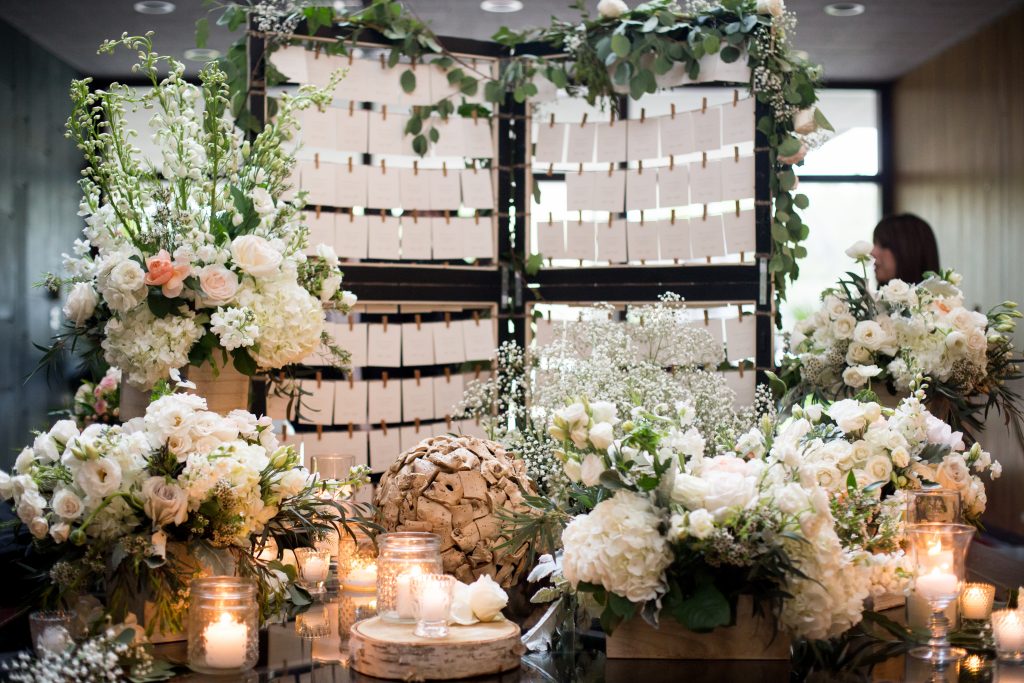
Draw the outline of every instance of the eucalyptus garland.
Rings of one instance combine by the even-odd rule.
[[[501,104],[509,94],[519,104],[538,94],[540,78],[593,104],[606,104],[622,90],[635,100],[658,90],[657,78],[681,67],[692,81],[698,79],[708,57],[728,63],[745,60],[751,71],[750,90],[768,112],[757,120],[756,127],[766,140],[772,166],[771,185],[774,207],[771,230],[773,247],[768,266],[778,299],[785,299],[787,282],[799,277],[798,259],[805,257],[809,229],[798,214],[810,204],[806,195],[795,192],[798,182],[794,168],[831,125],[816,106],[822,70],[788,42],[796,21],[780,0],[723,0],[719,3],[693,2],[685,8],[671,0],[653,0],[630,9],[620,0],[601,0],[598,15],[591,15],[581,0],[573,4],[582,16],[577,23],[554,19],[548,27],[515,32],[503,27],[492,38],[510,51],[498,74],[485,73],[447,49],[435,33],[397,0],[376,0],[357,12],[336,17],[332,8],[287,0],[226,4],[218,23],[234,30],[252,18],[257,29],[269,37],[268,51],[288,42],[303,42],[292,33],[303,21],[309,34],[332,25],[342,37],[320,46],[327,54],[348,55],[363,34],[371,31],[391,42],[387,62],[393,68],[407,67],[399,80],[406,93],[416,89],[415,64],[429,61],[447,70],[448,81],[459,91],[429,106],[414,107],[406,127],[414,151],[422,156],[439,137],[439,131],[428,123],[432,114],[489,117],[491,109],[465,100],[481,92],[486,103]],[[256,120],[245,108],[250,84],[244,37],[230,49],[225,67],[234,93],[232,105],[241,124],[255,127]],[[267,86],[284,81],[268,61],[266,68]],[[541,44],[551,56],[541,56],[525,50]],[[196,35],[204,43],[206,26],[202,22]]]

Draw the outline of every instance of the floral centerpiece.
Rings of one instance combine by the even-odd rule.
[[[349,481],[322,482],[303,467],[295,448],[278,444],[269,419],[238,410],[224,416],[206,410],[206,400],[191,393],[171,392],[153,401],[144,415],[117,426],[93,424],[80,431],[72,420],[61,420],[17,456],[14,474],[0,472],[0,496],[10,501],[20,521],[34,537],[34,552],[47,560],[50,598],[66,598],[105,587],[114,617],[120,619],[140,594],[153,603],[153,618],[146,625],[148,632],[181,630],[183,594],[193,576],[204,571],[253,577],[258,584],[262,615],[267,616],[305,597],[293,584],[294,570],[259,552],[271,537],[305,536],[308,543],[350,522],[343,505],[324,493],[367,482],[366,468],[353,468]]]
[[[1012,334],[1020,314],[1014,302],[1004,302],[985,314],[965,309],[960,275],[952,270],[930,274],[922,283],[910,284],[896,278],[874,292],[869,286],[866,269],[871,245],[857,243],[846,252],[861,265],[861,273],[849,272],[836,286],[823,292],[821,309],[795,325],[790,336],[790,354],[783,363],[782,378],[790,389],[789,401],[796,402],[809,395],[824,401],[852,395],[867,386],[885,387],[902,394],[908,393],[919,374],[929,379],[926,401],[931,409],[972,440],[982,428],[984,418],[993,407],[1013,420],[1019,436],[1024,419],[1019,396],[1006,382],[1023,377],[1013,359]]]
[[[72,82],[72,112],[66,134],[82,150],[86,164],[80,184],[83,192],[80,214],[86,219],[84,236],[65,259],[66,278],[50,276],[49,285],[71,287],[65,310],[71,330],[57,339],[55,350],[82,338],[112,366],[119,367],[130,384],[147,390],[172,369],[230,362],[244,376],[300,361],[324,342],[324,305],[346,309],[355,298],[340,289],[342,276],[334,250],[322,246],[315,257],[304,256],[309,231],[301,222],[302,195],[293,203],[282,200],[295,159],[285,147],[297,128],[295,112],[328,103],[334,80],[326,91],[305,87],[280,99],[276,117],[250,142],[226,114],[230,96],[224,72],[213,62],[200,72],[200,86],[186,82],[182,63],[153,52],[151,34],[104,42],[99,52],[110,53],[120,46],[140,52],[135,69],[153,84],[146,92],[116,83],[106,90],[90,89],[91,78]],[[162,158],[154,162],[144,162],[126,118],[129,111],[153,111],[149,126]],[[343,350],[329,344],[342,363],[346,360]]]
[[[75,393],[71,410],[71,416],[80,427],[97,422],[108,423],[117,422],[119,415],[121,371],[117,368],[109,368],[98,382],[94,382],[87,380],[83,381]]]

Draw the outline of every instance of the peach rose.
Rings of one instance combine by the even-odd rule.
[[[166,250],[161,249],[155,256],[151,256],[146,260],[147,272],[145,279],[145,285],[160,285],[164,296],[168,298],[174,298],[180,295],[184,285],[184,281],[189,275],[192,267],[187,262],[171,261],[170,256]]]
[[[212,264],[204,267],[198,271],[199,281],[205,299],[204,303],[211,306],[217,306],[225,304],[232,300],[237,292],[239,284],[238,277],[233,271],[219,264]]]

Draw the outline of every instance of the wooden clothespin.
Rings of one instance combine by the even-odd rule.
[[[451,322],[451,313],[446,311],[444,314],[444,320],[446,328],[446,329],[450,328]]]
[[[738,320],[741,324],[742,323],[744,315],[743,311],[742,306],[741,304],[737,304]]]
[[[702,101],[701,112],[702,114],[706,113],[707,109],[708,101],[706,96],[702,97]]]
[[[286,423],[281,423],[281,442],[287,442],[288,438],[287,427]]]
[[[480,327],[480,316],[478,311],[473,311],[472,314],[472,318],[474,321],[476,327]]]
[[[349,108],[349,117],[354,116],[354,110],[355,102],[354,100],[350,100],[348,110]]]
[[[673,121],[674,120],[676,115],[676,107],[675,103],[671,103],[670,106],[670,110],[671,112],[670,117]]]
[[[417,160],[413,160],[413,166],[414,176],[418,176],[418,162]]]
[[[417,313],[414,317],[414,321],[416,326],[416,331],[421,331],[422,319],[422,315]]]
[[[740,158],[740,153],[739,148],[738,146],[734,146],[734,160],[735,162],[739,162]]]
[[[676,210],[672,208],[670,216],[670,224],[674,226],[676,219]]]
[[[471,117],[473,121],[473,122],[475,126],[478,122],[478,111],[475,107],[471,113]]]
[[[353,159],[350,155],[348,158],[348,172],[351,174],[353,171]]]
[[[640,122],[641,124],[645,123],[646,114],[646,110],[642,106],[641,111]]]
[[[479,364],[475,364],[474,367],[474,378],[478,380],[479,380],[481,372],[481,369]]]
[[[388,384],[389,376],[387,371],[382,371],[381,375],[382,377],[382,386],[385,390],[386,389]]]
[[[450,432],[451,431],[452,421],[450,415],[445,415],[446,430]]]
[[[349,332],[353,332],[354,330],[354,318],[352,314],[348,314],[348,320]]]
[[[552,176],[553,174],[553,162],[549,163],[548,170],[547,168],[546,175],[548,176]]]
[[[318,152],[314,154],[314,165],[316,170],[319,170],[320,166],[320,159],[319,154]]]
[[[414,372],[414,378],[417,386],[420,386],[421,382],[421,370],[419,369],[415,369]]]
[[[317,440],[321,442],[323,435],[323,425],[321,424],[317,424],[316,427]]]
[[[709,326],[709,313],[707,309],[703,309],[704,324],[705,326]]]
[[[450,211],[447,209],[445,209],[444,212],[445,223],[450,225]]]
[[[384,55],[383,52],[379,55],[379,60],[381,68],[381,69],[385,69],[387,68]]]
[[[549,211],[549,221],[548,219],[549,226],[553,225],[553,212]]]
[[[581,125],[580,123],[581,128],[585,126],[587,122],[588,117],[588,113],[584,113],[582,118]]]
[[[321,217],[321,211],[322,207],[318,204],[315,208],[315,215],[318,221]]]
[[[354,373],[350,371],[348,374],[348,382],[350,390],[355,388],[354,387]]]
[[[583,173],[583,163],[581,162],[578,167],[578,175],[582,175]]]
[[[386,438],[388,430],[386,422],[384,419],[381,419],[380,424],[383,434]]]
[[[735,200],[735,212],[737,217],[741,216],[741,211],[740,200]]]
[[[669,158],[669,169],[670,171],[674,170],[674,155],[670,155]]]
[[[449,367],[445,367],[444,370],[444,375],[446,380],[447,381],[445,382],[450,384],[451,380],[451,370]]]
[[[702,152],[702,168],[706,168],[707,166],[707,152]]]
[[[614,169],[614,163],[609,163],[608,174],[609,178],[613,175]]]
[[[321,48],[321,44],[318,42],[314,44],[314,58],[315,60],[319,58],[319,56]]]
[[[382,115],[382,120],[386,121],[387,119],[387,106],[388,105],[384,104],[381,109]]]
[[[582,210],[580,210],[579,213],[578,220],[578,224],[582,224]]]
[[[733,98],[733,107],[737,107],[739,98],[739,93],[738,89],[734,89]]]
[[[608,227],[610,230],[613,226],[613,222],[614,218],[613,214],[609,211],[608,223]]]
[[[322,371],[317,370],[315,375],[316,379],[317,388],[319,389],[322,388]]]
[[[416,433],[419,433],[420,429],[420,418],[416,417],[418,418],[414,418],[414,429]]]
[[[412,211],[412,215],[414,223],[414,224],[418,224],[418,209],[413,209]]]
[[[382,209],[380,211],[380,218],[382,223],[385,222],[386,218],[386,210]]]
[[[383,333],[387,334],[388,320],[388,315],[387,317],[386,315],[382,317]]]
[[[386,165],[386,161],[383,157],[380,161],[380,165],[382,173],[382,174],[386,174],[387,170]]]
[[[348,62],[349,66],[353,66],[354,56],[354,51],[349,49],[348,54]]]
[[[638,175],[642,175],[643,173],[643,162],[642,160],[638,160]]]
[[[444,177],[447,177],[447,173],[448,173],[446,162],[442,162],[442,172]]]
[[[703,221],[707,221],[708,215],[708,205],[706,204],[704,205],[703,206],[703,215],[702,219]]]
[[[474,420],[476,425],[479,426],[480,424],[480,417],[481,416],[477,415]]]
[[[643,210],[641,210],[640,213],[640,226],[643,227],[645,219]]]
[[[347,432],[348,430],[348,436],[351,440],[354,436],[354,426],[352,422],[349,422]]]

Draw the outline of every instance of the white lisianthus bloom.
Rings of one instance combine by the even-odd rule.
[[[343,290],[341,298],[341,303],[345,306],[350,308],[356,304],[359,298],[352,292],[348,290]]]
[[[853,399],[844,399],[834,403],[828,408],[827,413],[836,423],[840,430],[847,434],[858,432],[864,429],[881,415],[881,407],[875,402],[861,403]]]
[[[613,426],[619,423],[619,419],[617,416],[617,409],[614,403],[606,401],[596,401],[590,403],[591,414],[595,422],[603,422]]]
[[[804,409],[804,413],[807,419],[812,423],[816,423],[821,420],[822,414],[822,408],[820,404],[811,404]]]
[[[73,521],[79,518],[84,512],[84,505],[79,496],[69,489],[63,488],[56,492],[53,497],[51,503],[51,507],[57,516],[66,521]]]
[[[282,499],[286,499],[296,495],[306,487],[309,483],[310,473],[303,469],[295,469],[284,473],[275,485],[275,490]]]
[[[873,245],[869,242],[860,239],[845,250],[845,254],[849,257],[858,261],[864,261],[869,260]]]
[[[562,532],[564,575],[573,587],[583,582],[596,584],[635,603],[656,599],[666,591],[665,571],[674,559],[667,540],[658,530],[663,520],[661,516],[646,497],[629,491],[618,491],[613,497],[598,503],[590,513],[575,517]]]
[[[234,262],[243,271],[254,277],[268,277],[276,274],[282,261],[282,254],[269,243],[265,238],[252,234],[236,237],[231,244],[231,251]]]
[[[599,422],[589,429],[589,439],[592,445],[597,449],[603,451],[607,450],[612,444],[614,440],[614,434],[612,425],[606,422]]]
[[[957,331],[953,331],[946,336],[944,342],[948,351],[954,358],[962,356],[966,354],[968,341],[966,336],[963,332]]]
[[[102,457],[84,462],[76,474],[76,482],[89,498],[101,499],[117,491],[122,481],[122,473],[120,465],[114,460],[106,457]]]
[[[844,383],[853,388],[858,388],[866,384],[868,380],[876,376],[881,373],[881,369],[874,365],[855,365],[845,369],[842,376]]]
[[[629,11],[628,5],[621,0],[600,0],[597,6],[597,10],[600,16],[604,18],[617,18]]]
[[[93,314],[99,299],[98,295],[91,283],[85,282],[80,282],[75,284],[68,296],[63,309],[64,316],[77,327],[81,327]]]
[[[600,476],[606,469],[603,459],[598,455],[591,453],[584,458],[581,468],[580,477],[583,484],[587,486],[596,486],[599,482]]]
[[[46,501],[38,491],[27,491],[21,497],[15,509],[16,514],[23,523],[27,525],[31,523],[33,519],[42,516],[46,505]]]
[[[582,476],[582,470],[580,462],[573,458],[568,458],[562,467],[567,477],[574,483],[580,483]]]
[[[18,473],[23,475],[28,473],[35,462],[35,455],[32,447],[26,447],[20,452],[15,461],[15,469]]]
[[[13,494],[13,485],[12,478],[9,473],[0,470],[0,499],[7,500],[12,498]]]
[[[713,515],[705,509],[698,509],[689,513],[687,531],[689,535],[702,540],[710,536],[715,531],[714,519]]]
[[[339,289],[342,282],[342,275],[334,274],[324,278],[319,295],[322,302],[329,302],[335,296]]]

